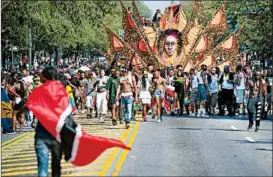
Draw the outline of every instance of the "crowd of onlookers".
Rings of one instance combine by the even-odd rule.
[[[151,113],[153,118],[157,117],[159,123],[163,121],[163,114],[192,116],[197,117],[208,117],[217,115],[222,116],[226,115],[239,117],[248,116],[250,121],[249,129],[253,123],[250,119],[267,119],[269,114],[272,118],[272,70],[267,70],[251,69],[247,66],[238,65],[234,70],[226,65],[222,71],[217,67],[207,67],[203,65],[199,68],[193,68],[188,72],[183,71],[181,64],[174,68],[170,67],[159,70],[150,65],[142,70],[134,70],[130,71],[126,68],[108,68],[107,63],[84,61],[79,62],[48,64],[55,66],[58,72],[59,79],[64,85],[70,98],[75,111],[79,113],[87,113],[87,118],[91,118],[94,115],[100,118],[100,122],[104,122],[107,111],[111,110],[113,126],[117,124],[118,120],[122,123],[129,124],[134,117],[137,105],[140,106],[143,113],[143,119],[147,121],[146,113]],[[31,112],[26,109],[22,109],[28,97],[34,89],[43,83],[43,77],[41,74],[46,65],[43,63],[29,71],[24,64],[20,69],[2,70],[1,84],[2,86],[2,98],[6,98],[11,104],[12,115],[9,120],[11,122],[9,127],[2,127],[4,133],[15,133],[17,129],[22,130],[24,126],[30,126],[35,127],[35,119]]]

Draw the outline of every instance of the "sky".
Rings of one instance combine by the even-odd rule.
[[[145,5],[146,5],[153,11],[153,15],[156,11],[156,9],[161,9],[161,12],[164,12],[164,9],[171,4],[171,1],[143,1]],[[178,1],[174,1],[174,4],[178,4],[180,2]]]

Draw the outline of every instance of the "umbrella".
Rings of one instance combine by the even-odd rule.
[[[86,66],[83,66],[78,69],[81,70],[85,72],[86,71],[92,70],[90,68]]]

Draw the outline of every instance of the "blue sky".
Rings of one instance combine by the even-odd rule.
[[[171,1],[141,1],[146,5],[153,11],[153,15],[155,13],[156,9],[161,9],[161,12],[163,12],[165,8],[171,4]],[[177,4],[180,2],[178,1],[174,1],[175,4]]]

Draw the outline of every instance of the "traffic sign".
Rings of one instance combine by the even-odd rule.
[[[16,46],[13,46],[9,48],[9,51],[13,51],[16,52],[20,49]]]

